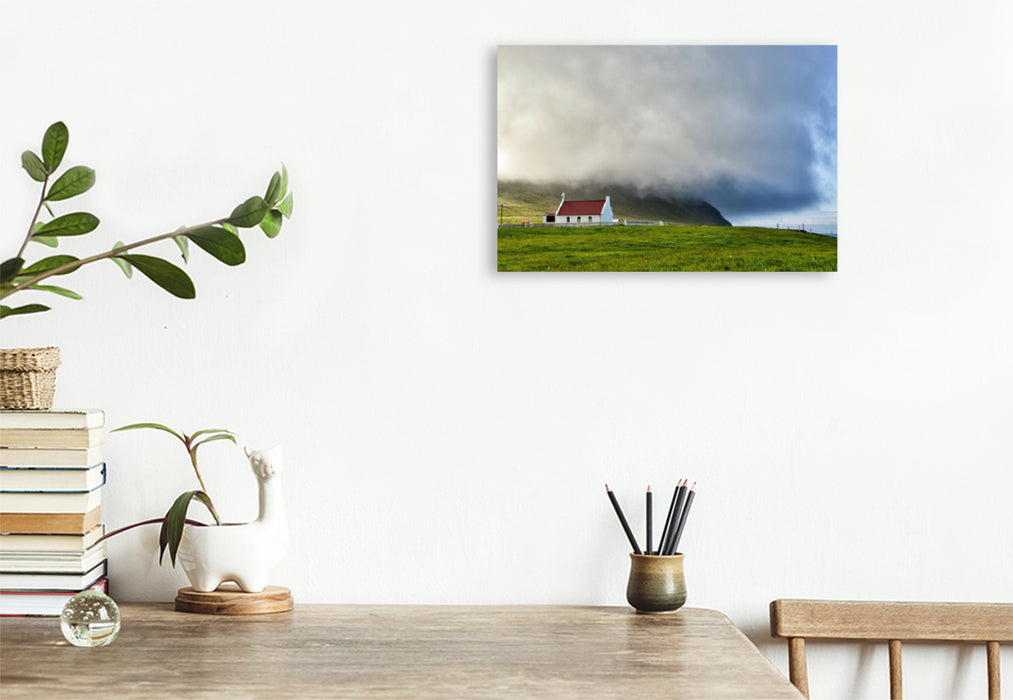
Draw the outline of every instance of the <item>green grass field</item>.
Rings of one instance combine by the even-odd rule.
[[[498,230],[498,270],[503,271],[837,271],[837,238],[795,231],[748,227],[706,226],[650,226],[548,227],[533,226],[521,228],[502,228]]]

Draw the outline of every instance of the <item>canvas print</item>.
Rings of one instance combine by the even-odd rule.
[[[500,271],[837,271],[837,46],[825,45],[763,45],[759,46],[500,46],[497,53],[497,259]]]

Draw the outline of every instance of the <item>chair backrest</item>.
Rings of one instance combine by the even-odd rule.
[[[806,639],[860,640],[883,641],[889,644],[890,698],[902,699],[901,641],[944,641],[986,644],[987,653],[988,693],[990,700],[1000,698],[999,643],[1013,641],[1013,604],[997,603],[948,603],[777,599],[770,604],[771,636],[786,638],[788,644],[789,664],[789,679],[805,696],[809,697],[805,644]]]

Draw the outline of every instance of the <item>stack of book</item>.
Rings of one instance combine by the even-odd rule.
[[[106,477],[103,449],[105,440],[104,413],[100,410],[1,410],[0,415],[0,615],[59,615],[66,602],[76,593],[90,589],[108,592],[105,542],[97,542],[104,534],[100,507],[101,493]]]

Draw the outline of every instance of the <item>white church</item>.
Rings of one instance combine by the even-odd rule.
[[[562,225],[571,224],[613,223],[613,214],[610,202],[610,195],[603,200],[576,200],[566,201],[564,192],[560,203],[555,212],[543,214],[543,223]]]

